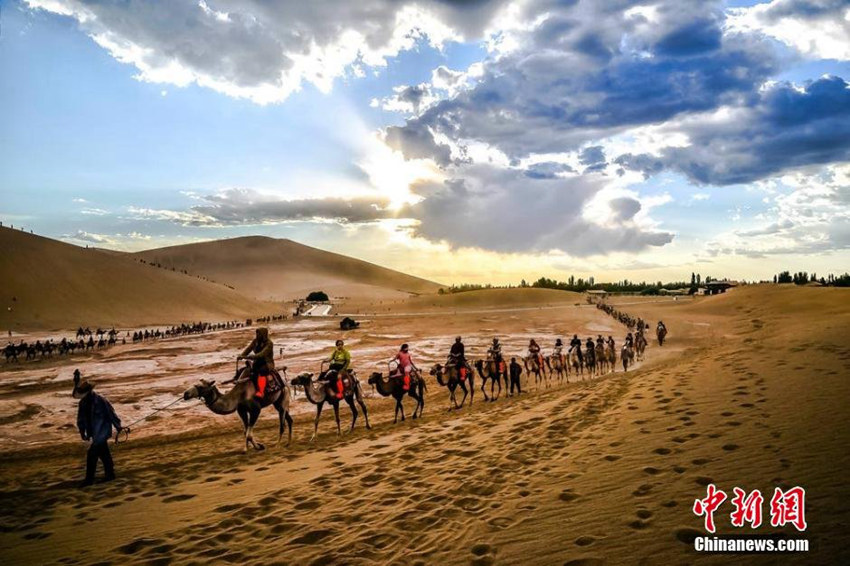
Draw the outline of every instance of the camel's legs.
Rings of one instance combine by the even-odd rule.
[[[338,436],[341,436],[341,428],[339,412],[339,406],[338,402],[332,404],[334,411],[335,419],[338,429]],[[352,429],[353,427],[353,422],[352,424]]]
[[[253,430],[257,422],[262,409],[259,404],[255,402],[252,402],[248,412],[250,426],[249,429],[248,438],[252,446],[256,450],[264,450],[265,446],[261,443],[253,439]]]
[[[394,413],[394,424],[396,424],[398,419],[399,409],[401,403],[400,399],[396,398],[396,403]]]
[[[240,405],[237,409],[237,413],[239,417],[243,424],[244,432],[244,441],[243,452],[247,452],[249,442],[248,440],[250,432],[250,428],[247,411],[242,407]]]
[[[310,443],[314,441],[317,435],[318,426],[324,403],[324,401],[320,402],[322,403],[317,404],[317,411],[314,423],[314,432],[310,440]]]
[[[405,420],[405,416],[403,404],[403,397],[397,399],[397,410],[400,410],[401,414],[401,419],[403,423]]]

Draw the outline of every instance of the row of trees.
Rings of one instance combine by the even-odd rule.
[[[837,276],[830,274],[826,277],[818,277],[816,273],[809,274],[803,271],[792,273],[789,271],[783,271],[773,277],[773,282],[779,284],[793,283],[799,285],[805,285],[811,283],[820,283],[821,285],[841,287],[850,287],[850,274],[846,273],[842,275]]]
[[[664,283],[660,281],[654,282],[636,282],[625,279],[620,281],[614,282],[599,283],[592,276],[585,279],[580,277],[570,276],[565,282],[543,277],[529,284],[524,278],[518,286],[512,285],[496,286],[489,284],[484,285],[478,284],[463,284],[439,289],[438,294],[451,294],[485,289],[506,288],[541,288],[580,292],[591,290],[602,290],[612,293],[639,293],[647,295],[658,294],[662,288],[671,289],[687,288],[688,284],[684,281]],[[695,286],[692,291],[697,291]]]

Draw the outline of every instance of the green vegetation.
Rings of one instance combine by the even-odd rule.
[[[327,302],[329,299],[328,295],[322,291],[313,291],[307,296],[306,301],[311,302]]]

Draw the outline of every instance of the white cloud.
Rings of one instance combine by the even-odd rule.
[[[136,78],[143,81],[184,86],[195,83],[233,97],[248,99],[260,104],[281,102],[307,82],[324,92],[331,90],[335,79],[350,73],[355,76],[363,76],[363,67],[379,67],[386,64],[386,59],[425,41],[438,48],[452,40],[480,37],[502,3],[497,1],[456,4],[433,0],[398,2],[391,0],[360,0],[353,2],[314,0],[307,2],[268,2],[260,0],[241,0],[237,2],[175,0],[165,3],[151,3],[144,0],[95,3],[82,0],[25,0],[29,6],[74,18],[88,35],[116,59],[137,68]]]
[[[728,9],[727,28],[732,31],[757,31],[774,38],[792,47],[804,55],[826,59],[850,60],[850,5],[844,0],[823,0],[816,2],[800,0],[774,0],[770,2],[749,7]]]

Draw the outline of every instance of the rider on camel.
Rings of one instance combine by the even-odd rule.
[[[336,340],[334,349],[329,359],[330,363],[329,370],[326,374],[335,386],[337,391],[336,396],[338,400],[344,398],[344,384],[343,379],[350,365],[351,357],[349,351],[345,349],[343,340]]]
[[[528,348],[529,358],[533,357],[537,359],[538,363],[538,367],[542,370],[543,366],[543,357],[541,353],[541,349],[534,339],[531,339]]]
[[[607,344],[610,349],[614,350],[615,348],[615,342],[612,336],[610,334],[607,339]]]
[[[631,332],[628,332],[628,333],[625,339],[625,344],[623,344],[629,348],[632,348],[634,345],[634,340],[633,336]]]
[[[460,336],[457,336],[454,343],[451,347],[448,359],[448,365],[455,365],[462,381],[465,381],[467,372],[465,353],[465,347]]]
[[[237,360],[246,359],[252,361],[251,368],[251,379],[256,391],[255,396],[260,399],[264,397],[266,386],[268,382],[270,373],[274,368],[274,347],[272,342],[269,337],[269,332],[267,327],[260,327],[256,329],[255,337],[252,341],[237,358]]]
[[[592,337],[588,337],[586,344],[586,352],[589,360],[591,364],[595,364],[595,350],[594,343]]]
[[[409,391],[411,379],[410,375],[412,370],[416,370],[419,371],[413,362],[411,354],[409,352],[408,344],[403,344],[393,360],[397,362],[399,371],[403,373],[403,391]]]
[[[562,365],[562,366],[566,364],[564,358],[562,351],[563,345],[561,338],[557,338],[553,350],[553,357],[559,359]]]
[[[501,344],[499,343],[499,339],[494,337],[491,347],[488,350],[488,354],[492,360],[496,363],[497,371],[498,373],[502,373],[504,364],[501,349]]]
[[[581,349],[582,343],[575,333],[570,343],[570,354],[574,349],[577,353],[579,362],[583,364],[582,347]]]

